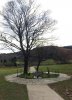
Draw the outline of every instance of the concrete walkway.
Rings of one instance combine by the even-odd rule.
[[[44,85],[27,85],[28,92],[29,98],[29,100],[65,100],[61,97],[54,91],[50,88],[48,87],[50,86]]]
[[[28,92],[29,98],[29,100],[65,100],[61,97],[54,91],[50,88],[48,87],[50,86],[44,85],[27,85]],[[31,72],[35,72],[35,68],[33,67],[31,67],[29,71]]]
[[[17,78],[17,74],[12,74],[14,75],[9,75],[5,76],[5,78],[7,81],[14,82],[20,84],[33,85],[47,85],[53,83],[55,83],[61,81],[70,79],[70,76],[69,76],[65,74],[60,74],[60,76],[56,78],[50,78],[46,79],[48,78],[44,79],[26,79],[18,77]]]
[[[30,67],[29,70],[30,73],[36,72],[36,69],[34,67]]]
[[[14,75],[9,75],[4,78],[8,81],[17,83],[22,84],[26,84],[27,86],[29,98],[29,100],[65,100],[63,98],[59,96],[56,92],[49,87],[48,84],[53,83],[60,81],[66,80],[70,78],[71,77],[65,74],[59,74],[61,75],[57,78],[43,79],[26,79],[17,77],[16,78],[17,74],[12,74]],[[34,67],[31,67],[30,72],[35,72],[35,71]]]

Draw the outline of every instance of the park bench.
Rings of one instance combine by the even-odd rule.
[[[40,78],[38,77],[42,77],[43,73],[42,71],[37,71],[39,72],[35,72],[33,73],[35,77]]]

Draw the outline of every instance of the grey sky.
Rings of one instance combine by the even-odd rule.
[[[53,34],[58,40],[54,42],[52,42],[56,45],[61,46],[68,45],[72,45],[72,0],[35,0],[41,5],[42,9],[46,10],[47,9],[51,10],[51,14],[50,15],[52,18],[57,20],[58,22],[56,26],[56,29],[53,33]],[[0,10],[2,10],[2,6],[4,6],[7,1],[10,1],[8,0],[1,0],[0,6]]]

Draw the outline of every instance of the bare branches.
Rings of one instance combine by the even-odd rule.
[[[3,42],[5,46],[10,47],[16,48],[16,49],[20,50],[20,47],[16,44],[12,42],[11,37],[10,40],[5,36],[4,37],[1,33],[0,37],[0,41],[2,41]]]
[[[30,51],[33,47],[34,49],[34,45],[36,48],[36,44],[39,39],[39,38],[42,34],[46,32],[47,34],[47,30],[52,30],[55,23],[55,20],[53,20],[50,18],[48,13],[50,12],[47,11],[43,12],[39,14],[40,13],[37,13],[39,6],[35,7],[37,6],[34,7],[34,2],[33,0],[29,0],[29,2],[25,3],[27,2],[23,2],[23,0],[17,0],[17,3],[16,1],[12,1],[8,2],[6,6],[1,14],[3,17],[5,22],[3,22],[3,25],[8,27],[6,28],[12,29],[10,30],[14,32],[9,32],[8,34],[8,31],[4,37],[0,37],[0,40],[6,43],[7,45],[7,43],[11,45],[9,46],[13,46],[17,48],[18,49],[25,50],[29,49]],[[21,44],[18,47],[14,41],[12,42],[8,40],[7,39],[5,36],[9,36],[11,39],[12,41],[12,39],[18,42],[19,43]]]

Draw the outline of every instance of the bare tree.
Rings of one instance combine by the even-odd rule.
[[[47,34],[47,30],[52,30],[55,23],[55,20],[52,20],[49,16],[48,11],[45,11],[39,14],[38,12],[37,14],[39,6],[35,6],[33,0],[29,0],[29,2],[25,2],[22,0],[19,0],[15,1],[11,1],[6,4],[8,5],[6,5],[1,13],[2,17],[3,15],[4,21],[2,24],[6,27],[4,28],[7,28],[7,32],[4,32],[6,31],[0,33],[0,40],[4,47],[5,45],[5,48],[9,48],[13,50],[14,51],[16,49],[22,51],[24,58],[24,74],[27,74],[28,70],[28,65],[30,53],[31,49],[37,47],[37,43],[41,38],[40,36],[46,32]]]
[[[37,62],[37,66],[36,71],[38,72],[39,71],[39,67],[44,58],[44,51],[43,47],[38,47],[37,49],[36,47],[36,52]]]

